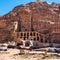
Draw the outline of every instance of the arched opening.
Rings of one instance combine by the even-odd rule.
[[[30,36],[32,36],[32,33],[30,33]]]
[[[30,41],[26,41],[25,44],[26,47],[30,46],[31,42],[30,44]]]
[[[24,37],[26,37],[26,33],[24,33]]]
[[[23,33],[21,33],[21,38],[23,35]]]
[[[39,37],[37,37],[38,42],[39,41]]]
[[[43,38],[41,38],[41,43],[43,43]]]

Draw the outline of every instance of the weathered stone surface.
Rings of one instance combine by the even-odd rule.
[[[56,3],[49,4],[46,2],[39,3],[33,2],[29,3],[25,5],[22,5],[15,7],[12,11],[5,15],[0,17],[0,24],[0,28],[4,28],[6,30],[11,31],[9,32],[14,32],[14,28],[13,25],[14,23],[13,22],[16,21],[18,22],[18,29],[16,30],[20,31],[24,31],[22,32],[27,31],[35,31],[39,32],[43,34],[48,34],[54,32],[52,31],[56,32],[59,31],[59,32],[59,34],[58,32],[59,36],[60,34],[59,35],[60,32],[59,29],[60,31],[60,4],[56,4]],[[5,23],[4,22],[2,23],[1,21],[5,21],[7,22]],[[11,24],[6,21],[8,21],[13,23]],[[6,24],[9,26],[7,26],[3,25]],[[0,29],[3,31],[4,34],[4,32],[3,29]],[[54,39],[53,37],[52,39]],[[56,38],[57,40],[57,37]]]

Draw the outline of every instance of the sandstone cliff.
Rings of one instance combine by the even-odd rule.
[[[46,2],[40,2],[38,3],[34,2],[30,2],[32,3],[24,4],[23,4],[14,8],[14,9],[7,14],[1,17],[0,16],[0,20],[8,21],[12,22],[13,21],[18,21],[18,25],[19,25],[17,30],[20,31],[35,31],[39,32],[43,34],[49,33],[58,32],[60,33],[60,4],[56,4],[56,3],[49,4]],[[3,26],[1,29],[7,29],[9,32],[9,29],[5,27],[8,27],[3,24],[1,25],[0,23],[0,27]],[[11,24],[6,23],[8,24],[9,27]]]

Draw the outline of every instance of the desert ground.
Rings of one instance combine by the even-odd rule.
[[[40,54],[45,52],[38,52],[36,54],[32,54],[33,52],[37,52],[36,51],[29,51],[29,54],[21,54],[23,55],[19,54],[20,52],[20,50],[18,49],[11,49],[13,48],[9,49],[6,51],[0,51],[0,60],[60,60],[60,57],[55,56],[43,58],[43,56],[44,55]]]

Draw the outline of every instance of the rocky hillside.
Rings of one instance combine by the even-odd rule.
[[[37,2],[39,3],[35,2],[30,2],[32,3],[24,4],[17,6],[11,11],[7,14],[3,16],[0,17],[0,20],[11,21],[18,21],[18,25],[19,23],[18,27],[18,31],[37,31],[41,33],[49,33],[56,32],[60,32],[60,4],[56,4],[56,3],[49,4],[46,2]],[[2,25],[3,25],[3,24],[2,23]],[[10,24],[9,23],[9,25],[10,25]],[[0,25],[0,27],[1,27],[1,26]],[[3,26],[3,28],[4,28],[4,27]]]
[[[22,14],[25,16],[25,15],[27,15],[31,17],[35,20],[37,19],[37,20],[52,20],[52,21],[59,21],[59,20],[57,20],[58,18],[57,17],[59,16],[60,13],[60,4],[56,4],[56,3],[48,4],[47,2],[39,2],[38,4],[37,2],[32,2],[24,5],[23,3],[22,5],[18,6],[15,7],[13,10],[9,12],[8,14],[5,15],[4,16],[0,17],[0,21],[1,19],[9,19],[12,20],[13,19],[16,18],[16,19],[18,18],[21,19],[22,17],[21,16],[22,16]],[[26,14],[24,15],[24,14]],[[37,18],[35,19],[35,18]],[[22,13],[23,12],[23,13]],[[48,16],[47,15],[48,15]]]
[[[27,30],[29,30],[30,32],[31,28],[31,23],[30,25],[31,21],[33,23],[32,26],[33,26],[32,30],[40,30],[40,29],[48,26],[45,26],[46,24],[43,26],[42,23],[55,24],[53,23],[58,22],[60,21],[60,4],[56,4],[56,3],[49,4],[46,2],[38,2],[40,3],[34,2],[32,2],[25,5],[22,5],[15,7],[12,11],[2,17],[7,20],[20,20],[22,25],[21,26],[21,30],[24,31],[25,31],[23,27],[26,27],[26,31]],[[30,27],[30,29],[27,29],[28,28]],[[28,25],[28,26],[27,27],[27,25]],[[42,25],[42,26],[41,27],[41,25]],[[37,27],[39,28],[36,28]]]

